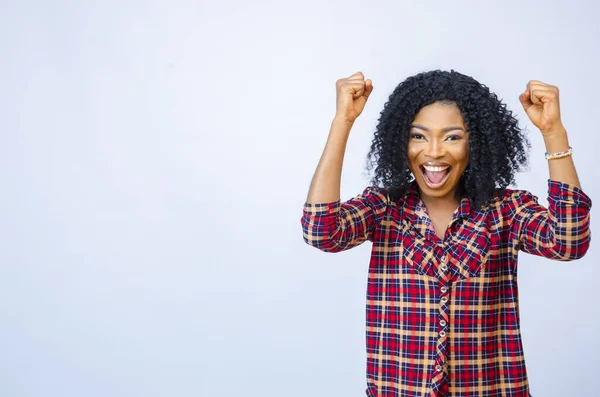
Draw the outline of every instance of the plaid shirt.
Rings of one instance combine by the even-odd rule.
[[[370,186],[363,193],[343,203],[305,204],[301,221],[306,243],[327,252],[347,250],[368,240],[373,242],[368,279],[366,313],[367,395],[373,397],[507,396],[528,397],[529,391],[520,331],[517,274],[518,251],[563,261],[578,259],[586,253],[590,243],[590,217],[591,199],[576,186],[548,179],[548,209],[538,203],[538,198],[527,191],[504,189],[485,210],[472,208],[470,200],[464,197],[454,214],[442,240],[437,237],[415,182],[402,200],[392,201],[384,188]]]

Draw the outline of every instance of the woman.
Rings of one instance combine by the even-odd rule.
[[[529,191],[506,189],[525,163],[528,144],[514,116],[489,88],[458,72],[433,71],[412,76],[397,86],[381,113],[369,155],[374,185],[344,203],[340,203],[340,180],[345,147],[353,123],[361,113],[374,87],[360,72],[337,81],[337,108],[324,152],[311,183],[302,219],[305,242],[326,252],[337,252],[351,248],[368,240],[373,242],[369,271],[366,318],[367,366],[367,395],[380,397],[403,396],[530,396],[519,327],[517,262],[518,250],[556,260],[567,261],[581,258],[590,246],[590,199],[581,189],[571,155],[567,134],[560,117],[558,87],[531,80],[519,98],[531,122],[540,129],[544,139],[549,169],[547,210]]]

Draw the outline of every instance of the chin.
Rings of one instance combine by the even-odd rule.
[[[457,185],[452,186],[448,188],[448,187],[441,189],[440,188],[434,189],[431,188],[424,183],[419,183],[419,187],[421,191],[427,194],[427,196],[434,197],[438,197],[440,198],[445,197],[451,194],[456,191]]]

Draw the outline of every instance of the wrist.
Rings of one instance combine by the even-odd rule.
[[[352,127],[354,123],[354,121],[348,120],[345,116],[336,114],[332,122],[332,124],[342,127]]]
[[[342,118],[335,117],[331,124],[330,129],[329,138],[339,138],[348,139],[351,130],[354,123]]]
[[[565,129],[562,129],[549,132],[543,134],[546,152],[551,153],[561,152],[569,149],[568,136]]]
[[[335,133],[341,133],[345,135],[349,134],[353,126],[354,122],[342,117],[335,116],[333,120],[331,126],[331,131],[335,131]]]

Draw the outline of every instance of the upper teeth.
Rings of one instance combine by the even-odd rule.
[[[427,171],[436,172],[443,171],[450,167],[448,166],[429,166],[425,165],[423,166]]]

